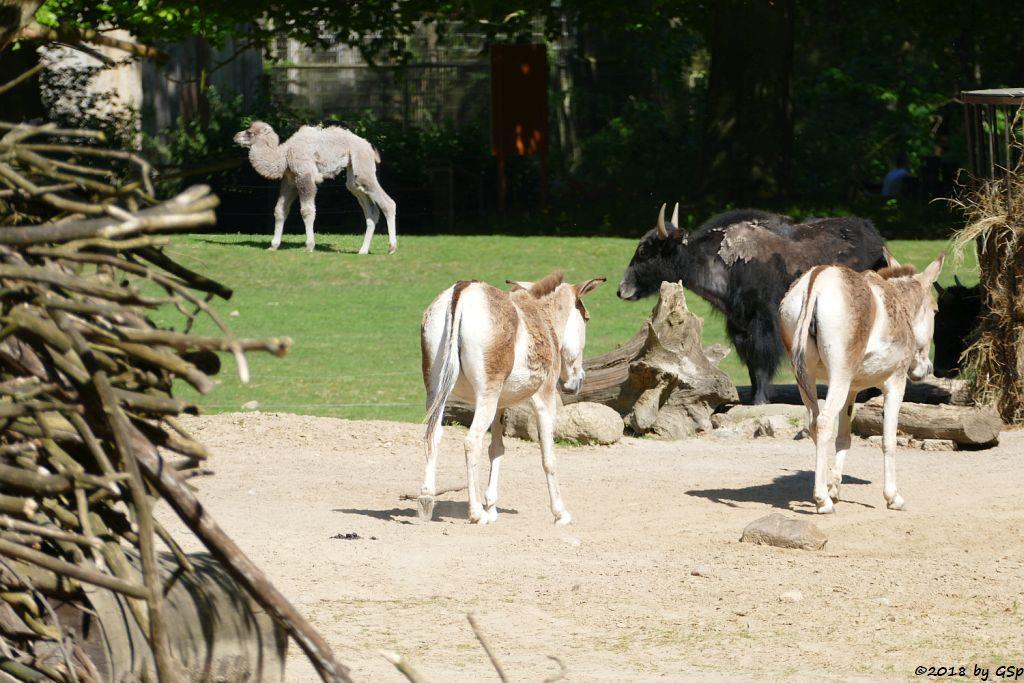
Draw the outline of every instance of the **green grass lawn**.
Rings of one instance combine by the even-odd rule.
[[[303,236],[291,233],[278,253],[264,251],[271,235],[207,235],[177,236],[167,250],[184,264],[216,278],[235,289],[233,300],[213,302],[240,337],[291,336],[295,344],[285,359],[259,354],[251,355],[252,381],[241,386],[230,357],[225,355],[220,385],[207,396],[198,397],[186,386],[179,394],[195,400],[207,412],[239,411],[246,402],[257,400],[261,410],[361,419],[374,418],[419,422],[423,416],[424,392],[420,375],[419,324],[422,313],[435,295],[458,279],[480,279],[503,287],[506,279],[532,280],[561,268],[571,282],[604,275],[609,281],[587,298],[592,317],[588,332],[587,356],[608,352],[631,337],[649,313],[655,299],[632,303],[619,301],[614,293],[637,240],[612,238],[473,236],[401,236],[399,253],[386,257],[386,240],[377,236],[371,256],[356,256],[361,235],[318,235],[318,250],[312,255],[301,249]],[[947,246],[943,241],[896,241],[889,244],[897,259],[923,266]],[[726,342],[723,320],[693,294],[687,299],[692,311],[705,319],[704,343]],[[733,351],[721,365],[738,384],[749,384],[746,372]],[[957,272],[967,285],[977,280],[975,263],[970,259]],[[204,319],[195,326],[198,333],[216,333],[213,324]],[[939,282],[952,285],[953,269],[950,263]],[[778,381],[792,381],[786,365]]]

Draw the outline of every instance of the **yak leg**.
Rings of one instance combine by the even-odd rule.
[[[488,451],[490,461],[489,480],[484,499],[485,513],[490,523],[496,522],[498,513],[496,504],[498,497],[498,481],[501,461],[504,454],[503,435],[503,409],[497,409],[491,427],[491,439]]]
[[[442,420],[438,420],[433,432],[427,435],[426,442],[426,461],[424,479],[417,502],[420,521],[428,521],[432,519],[435,502],[436,488],[436,478],[437,460],[443,432]]]
[[[571,522],[571,516],[565,506],[561,496],[556,474],[556,462],[553,445],[553,429],[557,407],[554,387],[547,389],[542,389],[533,396],[531,400],[538,421],[538,435],[540,443],[542,459],[542,465],[546,476],[550,500],[551,510],[555,518],[556,524],[567,524]]]
[[[761,405],[769,402],[769,391],[783,351],[781,344],[776,312],[769,307],[765,307],[761,301],[764,294],[758,291],[750,290],[738,293],[733,303],[736,309],[727,322],[727,331],[740,357],[747,366],[753,394],[752,404]]]
[[[478,485],[478,460],[483,447],[484,438],[496,415],[499,393],[491,388],[477,392],[473,420],[465,440],[465,452],[467,471],[467,486],[469,498],[469,507],[468,516],[471,523],[488,524],[489,518],[485,512],[480,500]]]
[[[899,493],[896,482],[895,461],[896,437],[899,412],[905,389],[905,375],[900,373],[887,379],[883,386],[883,459],[884,463],[883,478],[883,494],[889,509],[896,510],[904,510],[905,502],[903,498]]]
[[[269,250],[277,250],[281,243],[285,221],[292,205],[297,195],[297,189],[293,180],[289,174],[285,174],[282,179],[279,191],[279,196],[274,211],[275,226],[274,227],[274,233]]]
[[[815,438],[816,456],[813,498],[819,513],[828,513],[833,511],[833,502],[828,493],[828,471],[831,458],[834,454],[837,421],[846,404],[850,391],[850,381],[831,373],[827,396],[816,422],[816,434]]]
[[[856,392],[851,390],[848,395],[846,403],[839,416],[838,432],[835,443],[835,460],[828,486],[829,496],[834,503],[838,501],[843,474],[844,462],[851,444],[851,424]]]

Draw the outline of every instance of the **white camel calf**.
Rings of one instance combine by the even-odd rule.
[[[569,391],[578,391],[584,377],[582,364],[588,314],[581,298],[606,280],[598,277],[579,285],[564,283],[562,273],[554,273],[535,283],[514,283],[510,293],[480,282],[461,281],[441,293],[424,313],[421,331],[423,380],[427,390],[426,469],[419,502],[420,518],[428,520],[432,517],[436,487],[436,466],[442,431],[442,421],[446,400],[453,395],[474,406],[474,416],[465,443],[470,522],[485,524],[497,520],[498,477],[502,452],[502,411],[506,407],[529,400],[537,416],[542,463],[546,475],[552,512],[558,524],[568,524],[572,519],[562,500],[556,476],[553,434],[559,381]],[[491,431],[489,480],[482,506],[477,487],[477,461],[488,427]]]
[[[344,128],[303,126],[282,145],[272,126],[257,120],[247,129],[233,136],[236,143],[249,149],[249,158],[255,171],[265,178],[282,180],[275,210],[275,230],[270,250],[276,250],[281,242],[285,219],[297,195],[300,202],[300,212],[305,226],[307,251],[314,251],[315,198],[318,184],[346,170],[346,187],[356,198],[364,214],[366,230],[359,254],[367,254],[382,209],[386,220],[389,239],[389,254],[396,252],[396,204],[381,187],[376,176],[376,164],[380,162],[379,154],[368,141]]]

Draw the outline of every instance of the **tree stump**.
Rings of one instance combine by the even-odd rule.
[[[602,403],[613,408],[622,415],[628,429],[636,435],[649,434],[668,439],[681,438],[712,429],[710,416],[719,405],[739,402],[736,389],[726,373],[716,366],[729,351],[718,344],[706,351],[701,346],[703,320],[689,311],[681,283],[662,283],[658,301],[640,331],[627,343],[614,351],[585,361],[586,379],[579,393],[561,395],[565,404],[582,401]]]

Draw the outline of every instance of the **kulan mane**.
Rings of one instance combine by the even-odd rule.
[[[877,274],[881,277],[886,280],[912,276],[917,273],[916,267],[911,264],[905,264],[907,265],[892,266],[883,268],[877,271]]]
[[[529,290],[532,296],[539,299],[551,293],[564,282],[564,277],[563,273],[559,271],[555,271],[536,282],[531,286]]]

